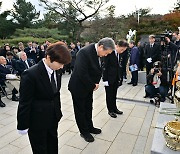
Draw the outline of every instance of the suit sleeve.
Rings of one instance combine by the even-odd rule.
[[[28,71],[26,71],[22,74],[21,78],[20,87],[19,93],[20,91],[20,98],[18,107],[17,116],[17,129],[19,130],[23,130],[29,128],[30,124],[30,117],[31,107],[34,97],[35,85],[31,76],[29,72],[28,74]]]
[[[104,81],[108,81],[108,69],[109,63],[108,65],[109,61],[109,56],[108,56],[104,58],[104,63],[106,64],[104,64],[103,77],[102,76],[103,80]]]
[[[25,70],[21,67],[21,62],[19,61],[17,61],[15,66],[17,71],[21,73],[22,72]]]
[[[5,73],[1,73],[0,71],[0,77],[4,80],[6,80],[6,74]]]
[[[90,77],[89,74],[88,69],[90,62],[89,64],[89,60],[86,55],[82,52],[80,53],[82,54],[78,54],[76,61],[76,67],[78,68],[77,71],[78,76],[80,79],[84,84],[87,88],[93,90],[96,86],[95,84],[97,83],[93,83],[93,82]]]
[[[159,45],[157,45],[157,48],[155,52],[152,56],[151,59],[152,57],[153,61],[157,61],[160,60],[161,46]]]
[[[147,44],[144,49],[144,50],[145,59],[149,58],[147,56]]]
[[[138,58],[137,60],[138,57],[138,53],[139,55],[138,51],[139,53],[138,49],[132,49],[135,51],[132,51],[134,56],[133,55],[132,62],[133,66],[134,64],[138,64],[137,63]]]

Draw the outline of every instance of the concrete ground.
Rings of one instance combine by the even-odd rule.
[[[158,110],[154,105],[148,103],[148,100],[143,98],[144,94],[144,84],[139,84],[138,86],[134,87],[125,83],[118,90],[117,101],[117,107],[125,113],[119,116],[115,119],[110,117],[107,113],[105,98],[105,91],[101,82],[100,87],[94,94],[93,118],[94,126],[102,129],[102,134],[94,135],[95,139],[94,143],[89,143],[85,142],[83,138],[80,137],[76,124],[74,116],[72,101],[70,93],[67,89],[67,85],[69,80],[69,75],[64,75],[62,80],[61,97],[63,117],[60,122],[58,127],[59,147],[59,153],[62,154],[130,154],[149,154],[151,149],[152,141],[154,133],[154,129],[156,122],[157,118]],[[13,102],[3,97],[2,99],[6,104],[6,108],[0,108],[0,154],[32,154],[31,148],[29,142],[27,135],[22,136],[17,133],[16,126],[16,115],[18,103],[17,102]]]

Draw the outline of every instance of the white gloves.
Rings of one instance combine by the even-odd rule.
[[[105,81],[103,82],[104,86],[109,86],[109,85],[108,81]]]
[[[152,63],[152,58],[147,58],[147,61],[148,63]]]
[[[26,135],[28,133],[28,129],[24,129],[26,130],[18,130],[18,133],[22,135]]]
[[[14,74],[7,74],[6,77],[6,79],[12,79],[10,80],[14,79],[17,79],[17,76]]]

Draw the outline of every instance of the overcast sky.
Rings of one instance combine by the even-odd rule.
[[[178,0],[110,0],[109,4],[115,5],[116,7],[116,8],[115,12],[116,16],[123,15],[125,15],[134,11],[135,11],[136,7],[137,9],[142,8],[148,8],[148,7],[152,9],[153,10],[149,13],[156,14],[165,14],[169,12],[170,9],[171,11],[174,5],[177,1]],[[13,2],[17,1],[15,0],[0,0],[2,3],[1,12],[6,10],[8,9],[12,9],[13,5]],[[29,1],[34,5],[35,5],[36,9],[41,11],[41,17],[43,13],[43,8],[38,5],[39,4],[39,0],[26,0]],[[49,0],[52,1],[54,0]]]

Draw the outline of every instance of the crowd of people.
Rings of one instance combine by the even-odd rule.
[[[178,51],[180,44],[180,34],[177,32],[173,32],[171,40],[166,36],[166,41],[162,42],[156,42],[155,35],[149,35],[149,42],[144,43],[138,42],[137,47],[134,41],[130,41],[125,51],[120,54],[122,58],[121,60],[123,80],[127,81],[127,72],[131,71],[131,77],[132,75],[131,81],[127,84],[131,84],[136,87],[138,83],[138,71],[146,70],[146,75],[148,76],[150,72],[154,72],[150,69],[154,68],[153,64],[157,61],[161,62],[160,66],[164,68],[169,67],[173,68],[176,62],[179,57]],[[6,62],[0,59],[0,65],[1,63],[0,70],[1,76],[2,76],[0,80],[1,90],[2,95],[4,95],[5,89],[3,90],[1,89],[5,87],[4,81],[6,80],[5,75],[10,73],[20,76],[25,70],[41,61],[45,56],[45,52],[47,48],[51,43],[48,40],[43,43],[45,44],[38,45],[38,43],[29,41],[26,46],[20,41],[17,46],[12,47],[8,44],[5,44],[4,47],[0,48],[0,53],[1,59],[6,59]],[[74,68],[77,53],[81,48],[90,44],[88,41],[83,46],[81,42],[74,43],[72,42],[68,45],[68,50],[71,55],[71,62],[63,67],[62,72],[64,74],[66,73],[71,74]],[[155,97],[149,93],[146,87],[145,88],[146,94],[145,98],[147,96]],[[13,94],[12,100],[18,101],[18,98]],[[0,100],[0,106],[3,107],[6,105]],[[149,83],[147,77],[147,86]],[[166,70],[164,75],[166,77]],[[165,100],[163,96],[162,101]],[[2,66],[7,66],[5,67]]]
[[[101,77],[105,88],[106,96],[106,103],[109,116],[115,118],[119,115],[123,114],[123,111],[119,110],[116,105],[117,88],[122,85],[127,79],[127,72],[131,71],[131,81],[127,84],[134,86],[138,86],[138,71],[146,69],[147,81],[145,88],[146,96],[151,98],[151,103],[153,103],[153,99],[157,94],[160,95],[160,101],[164,102],[168,92],[169,79],[167,77],[168,72],[173,75],[173,68],[179,58],[180,34],[174,32],[172,39],[165,37],[165,39],[158,43],[154,35],[150,35],[148,44],[142,45],[139,41],[137,47],[134,41],[127,42],[122,40],[116,42],[110,38],[104,38],[95,43],[86,43],[83,47],[79,41],[75,45],[73,42],[68,45],[64,42],[51,43],[47,41],[42,45],[39,45],[35,42],[29,42],[26,48],[21,41],[17,47],[11,48],[9,44],[5,44],[3,49],[0,52],[0,77],[1,93],[6,92],[5,83],[9,74],[15,74],[20,76],[20,99],[16,95],[18,91],[14,88],[12,91],[12,101],[19,101],[18,112],[17,116],[18,122],[18,129],[20,134],[24,134],[28,133],[32,149],[34,153],[48,153],[48,151],[53,151],[57,153],[58,146],[57,137],[57,131],[58,123],[62,116],[60,98],[61,76],[66,73],[71,74],[68,87],[72,97],[76,122],[80,132],[81,137],[88,142],[94,142],[94,137],[90,134],[100,134],[102,130],[98,128],[94,127],[92,119],[93,96],[93,92],[99,88],[99,84]],[[0,98],[0,106],[5,108],[5,105]]]
[[[19,42],[17,46],[10,46],[10,44],[6,44],[2,47],[0,49],[0,84],[1,88],[0,89],[1,93],[0,98],[0,107],[6,107],[5,103],[3,103],[1,99],[1,95],[7,95],[6,90],[6,83],[5,83],[8,74],[14,74],[18,76],[22,76],[20,75],[26,70],[40,61],[45,57],[45,52],[47,48],[51,43],[48,40],[43,43],[45,44],[38,45],[38,43],[36,42],[29,41],[26,46],[22,43],[24,42]],[[77,44],[72,43],[68,46],[68,50],[71,54],[72,59],[70,63],[66,65],[62,68],[63,72],[63,74],[67,71],[70,75],[73,70],[77,52],[79,51],[82,46],[81,46],[80,42],[77,42]],[[18,90],[12,90],[12,101],[17,101],[19,100],[17,96],[16,97],[17,91]],[[86,42],[85,45],[89,45],[89,42]]]

